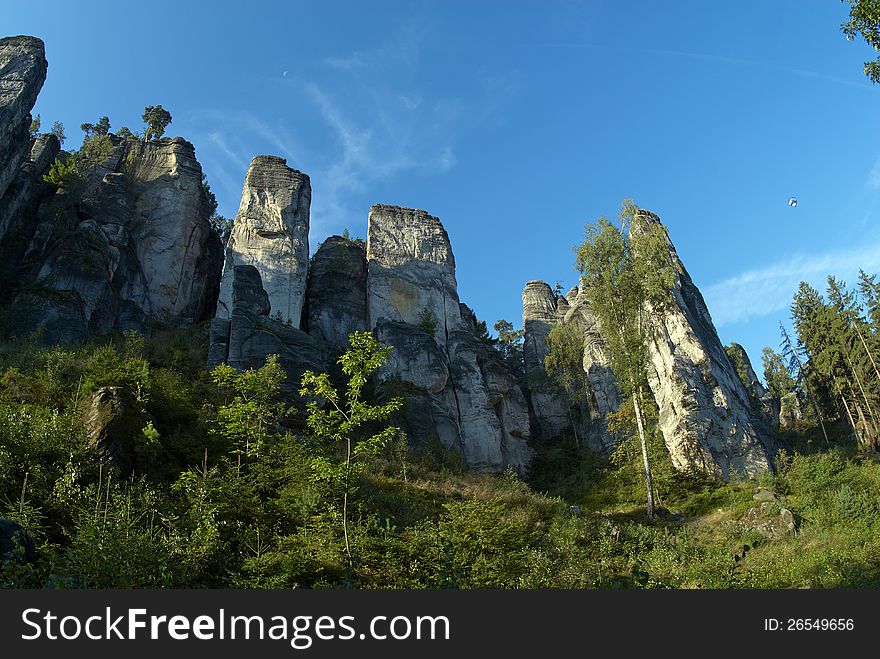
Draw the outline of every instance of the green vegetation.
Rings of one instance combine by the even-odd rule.
[[[164,134],[166,128],[172,121],[172,117],[170,113],[160,105],[145,107],[142,117],[145,127],[144,136],[143,138],[145,142],[154,139],[160,139]]]
[[[639,441],[641,445],[645,475],[648,519],[654,518],[654,497],[645,418],[646,406],[650,404],[645,395],[647,388],[648,341],[653,338],[652,330],[660,324],[651,319],[662,315],[671,298],[670,292],[675,280],[674,266],[671,261],[665,229],[645,216],[631,200],[625,200],[619,216],[620,226],[615,226],[603,218],[586,227],[586,240],[577,250],[577,268],[583,275],[583,282],[591,308],[600,327],[607,328],[603,335],[610,362],[621,394],[633,409]]]
[[[841,24],[841,29],[848,40],[853,40],[857,35],[861,36],[874,51],[880,50],[880,0],[846,0],[850,3],[849,19]],[[875,84],[880,82],[880,56],[875,60],[864,63],[864,74]]]
[[[0,515],[20,522],[38,543],[38,563],[23,565],[1,558],[0,585],[18,587],[239,587],[532,588],[581,587],[636,588],[831,587],[880,586],[880,515],[880,464],[859,454],[845,434],[835,433],[830,453],[809,448],[779,455],[779,473],[758,483],[722,484],[673,472],[657,436],[648,435],[657,496],[664,507],[682,513],[646,523],[644,480],[638,446],[630,444],[615,462],[605,462],[570,441],[540,450],[528,484],[508,475],[478,475],[461,469],[459,456],[438,446],[413,456],[382,419],[384,403],[373,403],[366,377],[385,352],[365,336],[344,357],[339,381],[315,373],[306,381],[312,408],[298,413],[281,399],[282,372],[272,358],[260,369],[239,373],[222,367],[209,374],[202,371],[206,348],[202,327],[157,334],[147,341],[133,334],[81,348],[41,348],[23,339],[0,347]],[[89,448],[83,417],[94,393],[104,386],[124,386],[152,420],[139,428],[134,474],[124,477]],[[770,540],[738,522],[754,503],[751,491],[758,484],[773,489],[798,520],[798,533]],[[352,446],[348,489],[344,484],[349,440]],[[571,504],[582,506],[580,516],[568,511]],[[345,525],[351,554],[346,553]]]
[[[432,310],[427,306],[422,308],[419,314],[419,326],[433,337],[435,335],[438,327],[438,321]]]

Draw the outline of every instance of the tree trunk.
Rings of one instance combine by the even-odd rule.
[[[644,467],[645,473],[647,496],[647,516],[649,520],[655,519],[655,508],[652,477],[650,463],[648,454],[646,437],[642,415],[640,399],[641,397],[641,386],[634,393],[633,400],[634,410],[638,428]]]
[[[826,447],[830,447],[830,442],[827,434],[822,415],[817,402],[812,392],[812,389],[809,384],[808,379],[805,374],[803,380],[809,397],[820,424],[826,444]]]
[[[879,382],[880,380],[880,369],[878,369],[877,365],[871,352],[860,330],[859,330],[857,322],[853,321],[853,326],[861,342],[866,353],[870,360],[875,373],[877,376]]]
[[[870,404],[867,393],[857,372],[854,366],[847,356],[844,353],[844,357],[857,383],[863,399],[865,403],[865,406],[871,421],[872,435],[872,444],[873,442],[873,438],[876,438],[878,434],[876,424],[876,416]]]
[[[839,383],[835,380],[833,380],[838,394],[843,404],[845,409],[851,426],[854,434],[859,443],[859,434],[857,426],[847,401],[840,388]]]

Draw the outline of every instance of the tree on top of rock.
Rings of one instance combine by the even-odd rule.
[[[158,139],[163,136],[166,128],[172,121],[172,117],[170,113],[160,105],[154,106],[147,106],[144,111],[142,118],[146,126],[144,137],[145,142],[151,139]]]
[[[85,132],[87,137],[92,135],[99,136],[107,135],[109,133],[110,125],[110,121],[108,116],[102,116],[96,124],[86,123],[81,124],[80,128]]]

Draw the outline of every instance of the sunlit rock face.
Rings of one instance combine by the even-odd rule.
[[[527,403],[515,378],[480,336],[473,312],[459,301],[455,276],[455,261],[448,235],[439,219],[421,210],[379,204],[370,209],[366,250],[367,262],[367,318],[380,340],[394,347],[390,361],[379,374],[385,391],[403,393],[408,404],[398,420],[416,445],[429,445],[433,440],[462,453],[466,466],[479,471],[498,471],[509,466],[525,473],[532,454]]]
[[[682,471],[696,470],[724,480],[752,476],[771,469],[769,454],[772,440],[751,404],[748,393],[719,339],[702,296],[678,256],[667,234],[667,244],[676,273],[676,282],[672,291],[673,303],[663,310],[646,309],[647,316],[654,325],[653,338],[649,344],[649,383],[659,410],[659,424],[674,465]],[[659,225],[666,234],[657,216],[647,211],[639,211],[636,226]]]
[[[19,167],[29,155],[31,148],[30,130],[31,118],[30,113],[45,80],[48,65],[43,42],[39,39],[27,36],[18,36],[0,39],[0,201],[19,171]],[[7,221],[0,215],[0,225]]]
[[[269,296],[273,318],[300,329],[308,275],[309,247],[308,241],[310,214],[311,190],[309,176],[287,166],[285,159],[274,156],[255,156],[246,174],[240,206],[234,221],[227,247],[217,312],[218,318],[229,318],[232,311],[232,291],[235,265],[254,265],[260,273],[264,287]]]
[[[189,325],[213,316],[222,264],[222,244],[208,222],[209,207],[202,185],[202,172],[191,143],[179,138],[150,141],[126,140],[111,136],[112,149],[105,161],[89,170],[83,183],[42,198],[33,217],[27,218],[28,235],[19,237],[27,248],[20,256],[20,269],[24,283],[12,306],[17,310],[10,327],[19,334],[38,330],[46,343],[75,343],[107,332],[131,330],[147,333],[154,327],[174,328]]]

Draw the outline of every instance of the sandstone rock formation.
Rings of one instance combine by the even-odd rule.
[[[379,339],[394,347],[391,361],[379,374],[382,383],[406,395],[407,410],[399,420],[416,443],[425,443],[432,438],[462,453],[466,464],[477,471],[495,471],[510,466],[524,473],[532,455],[527,404],[516,381],[491,348],[479,338],[473,313],[459,302],[455,276],[455,262],[449,238],[439,219],[419,210],[377,204],[370,209],[367,246],[367,316]]]
[[[767,391],[758,378],[753,368],[750,360],[745,350],[740,344],[733,342],[726,349],[742,382],[745,386],[750,398],[753,408],[759,412],[763,421],[770,426],[775,426],[779,425],[780,402]]]
[[[22,335],[41,326],[46,343],[74,343],[108,331],[133,329],[146,333],[151,326],[172,327],[191,324],[213,315],[222,263],[222,244],[208,222],[208,204],[202,185],[202,172],[191,144],[180,138],[147,142],[113,138],[114,148],[105,162],[93,168],[84,182],[69,190],[63,189],[40,205],[22,264],[29,274],[14,303],[17,313],[11,329]]]
[[[448,236],[439,219],[421,210],[374,204],[369,213],[366,251],[367,261],[367,312],[369,324],[373,328],[381,318],[416,325],[429,318],[437,327],[436,338],[442,344],[446,342],[449,333],[462,327],[455,275],[455,262]]]
[[[103,463],[118,470],[123,477],[131,474],[135,467],[138,459],[137,447],[139,439],[143,438],[143,430],[152,420],[149,414],[145,411],[131,392],[121,387],[102,387],[93,393],[86,402],[84,419],[89,447],[97,453]]]
[[[353,331],[364,331],[368,329],[366,284],[367,280],[365,244],[339,236],[331,236],[322,243],[316,252],[309,270],[308,278],[305,328],[312,337],[325,343],[334,351],[343,350],[349,346],[348,337]]]
[[[232,297],[234,269],[238,265],[257,265],[275,317],[281,321],[300,329],[302,311],[305,300],[309,255],[308,237],[311,190],[308,176],[287,166],[285,159],[274,156],[255,156],[252,161],[246,176],[240,205],[227,246],[217,314],[219,318],[230,318],[232,311]]]
[[[0,39],[0,201],[17,174],[20,166],[30,152],[30,112],[46,78],[47,66],[43,41],[26,35]],[[0,216],[0,228],[8,221],[5,217]]]
[[[570,430],[578,441],[600,454],[608,454],[616,445],[616,439],[607,429],[607,415],[617,410],[620,404],[620,398],[598,326],[587,299],[578,287],[574,287],[564,296],[556,296],[546,282],[534,280],[527,282],[523,292],[524,356],[528,377],[530,398],[540,434],[546,439],[556,437],[565,430]],[[544,360],[551,350],[546,337],[555,325],[567,326],[577,333],[582,343],[582,362],[583,376],[574,395],[563,390],[544,369]]]
[[[649,384],[659,411],[659,423],[674,466],[683,471],[696,470],[724,479],[752,476],[770,469],[771,441],[766,423],[761,418],[761,399],[767,398],[744,353],[738,354],[750,389],[742,382],[732,361],[721,344],[702,297],[667,238],[667,242],[677,275],[671,308],[646,311],[656,327],[649,345]],[[523,291],[524,355],[529,377],[529,393],[540,435],[549,439],[569,428],[581,443],[606,454],[616,441],[607,431],[607,415],[617,409],[621,402],[599,327],[589,305],[585,290],[575,287],[564,297],[555,295],[545,282],[529,281]],[[574,401],[548,378],[542,364],[549,351],[547,336],[554,325],[576,325],[583,336],[583,369],[587,379],[580,388],[579,400]],[[640,210],[639,222],[660,224],[656,215]]]
[[[316,340],[301,330],[271,317],[270,295],[263,288],[260,271],[254,265],[238,265],[233,270],[231,303],[232,313],[230,319],[216,318],[211,322],[209,360],[209,369],[223,362],[239,370],[257,369],[264,365],[267,355],[277,355],[287,377],[282,386],[287,394],[296,394],[302,375],[306,370],[321,371],[325,370],[322,347]]]
[[[676,272],[676,283],[672,291],[673,303],[668,309],[646,311],[655,325],[654,338],[649,344],[649,383],[659,410],[659,424],[674,465],[681,470],[697,470],[724,479],[751,476],[770,469],[769,451],[771,439],[751,406],[748,393],[718,337],[702,295],[692,281],[667,235],[667,243]],[[660,224],[659,217],[642,209],[634,225]]]
[[[524,336],[523,353],[532,407],[535,415],[540,433],[545,438],[556,437],[565,429],[573,426],[569,410],[570,404],[564,391],[550,380],[544,369],[544,360],[550,350],[547,340],[547,336],[552,328],[560,319],[557,310],[559,301],[548,284],[538,280],[533,280],[526,283],[522,295]]]

